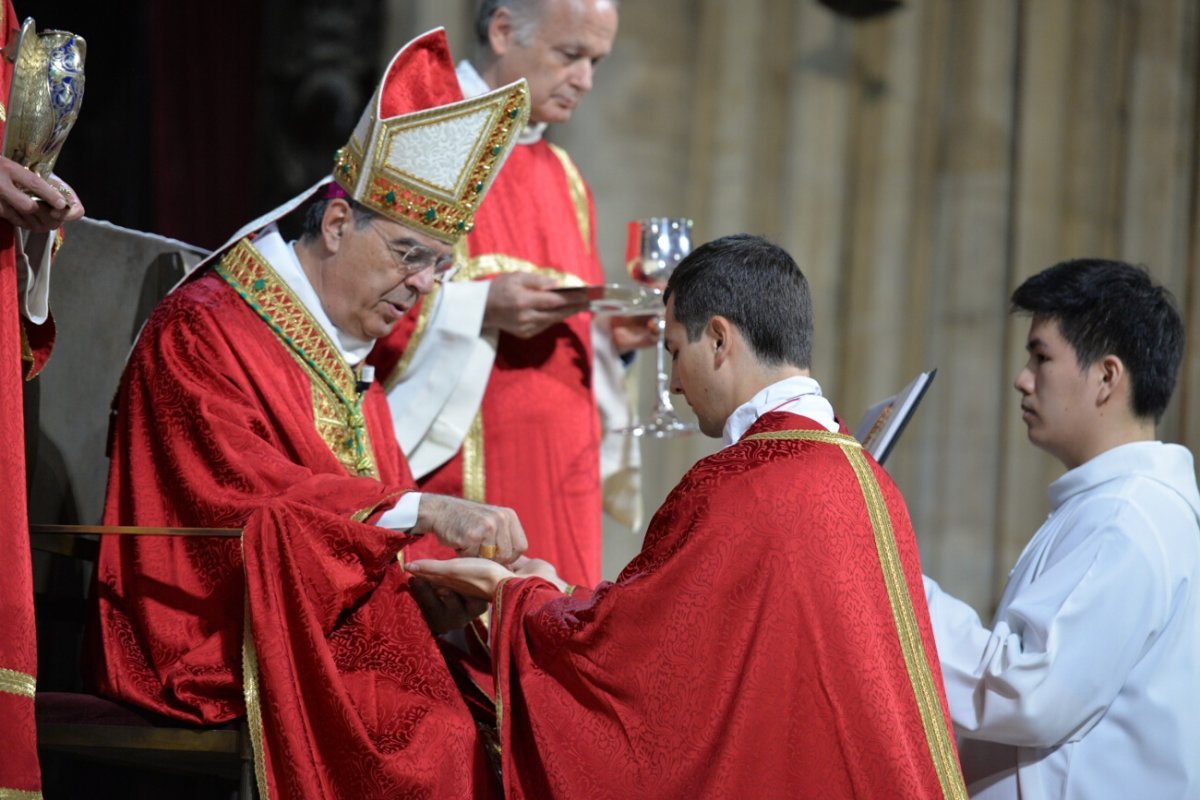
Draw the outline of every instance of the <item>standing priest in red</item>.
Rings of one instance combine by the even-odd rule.
[[[458,79],[467,95],[481,94],[523,77],[530,83],[531,120],[478,216],[476,228],[455,247],[464,269],[380,342],[371,357],[388,392],[397,436],[423,489],[514,507],[527,530],[531,554],[554,562],[570,581],[591,584],[600,580],[602,532],[600,441],[593,363],[595,335],[618,336],[608,327],[594,326],[585,302],[554,289],[603,283],[603,270],[597,251],[595,209],[591,191],[567,152],[543,138],[548,126],[568,122],[592,86],[594,72],[613,46],[619,24],[616,0],[488,0],[478,3],[476,59],[458,65]]]
[[[965,798],[925,603],[917,548],[903,499],[885,471],[843,430],[809,370],[813,324],[807,280],[787,252],[760,238],[743,235],[723,238],[696,249],[675,271],[667,288],[667,345],[673,359],[672,389],[685,395],[706,435],[724,437],[725,449],[695,464],[651,521],[642,551],[613,582],[571,592],[545,562],[525,561],[510,569],[482,559],[412,562],[410,569],[495,602],[493,654],[501,716],[505,789],[513,798],[730,798],[785,797],[858,798]]]
[[[48,182],[14,160],[0,156],[0,476],[0,551],[5,554],[5,576],[0,582],[0,717],[3,727],[4,756],[0,759],[0,798],[40,797],[41,778],[37,753],[34,711],[37,664],[32,575],[27,512],[23,381],[34,378],[48,359],[54,342],[55,326],[49,312],[50,259],[61,240],[60,227],[83,216],[83,207],[67,185],[55,177]],[[15,54],[21,23],[10,0],[0,0],[0,49]],[[0,139],[10,121],[9,95],[15,66],[13,57],[0,58]]]
[[[525,548],[524,532],[511,511],[417,491],[394,437],[384,394],[361,365],[374,340],[387,334],[411,305],[449,271],[451,245],[471,227],[474,212],[528,117],[528,89],[522,81],[464,101],[441,30],[416,39],[397,54],[328,179],[300,198],[247,227],[189,281],[162,301],[142,332],[121,381],[105,519],[107,524],[241,528],[241,540],[166,536],[104,537],[97,575],[98,618],[90,646],[94,680],[101,692],[176,719],[208,725],[248,716],[260,798],[489,797],[495,793],[483,746],[396,557],[422,532],[468,555],[482,551],[508,562]],[[311,198],[301,239],[286,242],[272,222]]]

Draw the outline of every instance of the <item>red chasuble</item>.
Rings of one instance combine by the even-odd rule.
[[[565,579],[589,585],[599,582],[601,567],[601,489],[599,473],[599,426],[592,384],[591,315],[582,312],[528,340],[500,333],[496,357],[479,414],[460,451],[453,459],[420,481],[422,489],[514,508],[529,539],[528,555],[553,562]],[[566,153],[545,142],[515,147],[481,206],[466,242],[467,252],[455,251],[464,267],[457,280],[488,279],[507,272],[529,272],[553,276],[569,287],[603,282],[603,272],[595,249],[594,210],[590,191]],[[390,387],[403,373],[406,349],[419,347],[428,301],[404,324],[377,345],[371,357]],[[430,547],[424,542],[411,553],[451,557],[450,550]]]
[[[102,692],[174,718],[202,724],[222,723],[248,713],[261,795],[265,798],[489,797],[495,793],[474,724],[411,594],[395,556],[409,537],[366,524],[413,485],[395,441],[383,392],[373,385],[359,398],[352,371],[308,313],[245,239],[212,270],[166,297],[146,325],[122,379],[105,517],[108,524],[244,528],[241,539],[104,536],[97,572],[98,622],[90,648],[93,677]]]
[[[923,591],[917,548],[902,497],[885,472],[848,436],[832,434],[801,416],[773,412],[761,418],[742,441],[697,463],[675,488],[651,522],[642,551],[613,583],[567,597],[540,579],[510,580],[499,589],[493,629],[506,795],[513,798],[921,798],[964,797]]]
[[[32,378],[47,360],[53,341],[53,321],[35,327],[21,317],[18,295],[15,230],[8,222],[0,222],[0,474],[0,549],[4,554],[4,575],[0,582],[0,725],[3,756],[0,760],[0,797],[38,796],[41,784],[36,745],[34,706],[37,659],[26,495],[26,472],[22,377]],[[9,0],[0,5],[0,48],[15,41],[20,22]],[[5,106],[12,75],[12,62],[6,58],[0,60],[0,124],[2,137]]]

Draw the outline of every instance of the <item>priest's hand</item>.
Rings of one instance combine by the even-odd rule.
[[[549,276],[527,273],[507,273],[492,279],[485,308],[483,323],[484,327],[497,328],[521,338],[530,338],[572,315],[588,308],[586,292],[555,292],[559,282]]]
[[[513,562],[509,568],[486,559],[474,558],[458,558],[445,560],[427,559],[413,561],[406,565],[406,570],[431,582],[466,596],[489,601],[493,599],[497,586],[504,580],[510,578],[539,577],[553,584],[561,591],[566,591],[568,585],[559,578],[555,569],[550,563],[539,559],[530,559],[522,557]]]
[[[16,227],[37,233],[45,233],[58,229],[65,223],[81,218],[84,213],[83,206],[70,186],[57,177],[52,177],[51,181],[46,181],[32,171],[10,159],[0,156],[0,217]]]
[[[517,577],[515,573],[506,567],[488,559],[465,557],[444,560],[430,559],[416,560],[405,565],[405,570],[414,575],[418,575],[440,587],[444,587],[465,596],[486,601],[491,601],[499,584],[505,579]]]
[[[437,635],[464,627],[484,612],[487,608],[487,601],[464,596],[446,587],[434,585],[431,581],[414,575],[409,580],[410,590],[431,630]]]
[[[478,503],[450,496],[422,493],[418,508],[417,521],[411,531],[417,534],[432,533],[440,543],[466,556],[484,555],[502,564],[510,563],[527,549],[526,537],[518,517],[512,509]]]
[[[551,563],[544,560],[521,557],[508,566],[517,577],[539,577],[553,584],[561,591],[566,591],[569,585],[558,576],[556,569]]]

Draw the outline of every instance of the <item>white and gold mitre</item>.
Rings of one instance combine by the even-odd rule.
[[[348,143],[336,153],[333,178],[354,200],[409,227],[451,244],[471,230],[476,210],[527,121],[529,112],[528,87],[524,80],[464,101],[443,29],[439,28],[414,39],[396,54]]]

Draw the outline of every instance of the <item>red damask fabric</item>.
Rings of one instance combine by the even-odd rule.
[[[500,333],[496,357],[482,405],[483,499],[516,510],[529,540],[529,556],[550,560],[567,580],[591,586],[599,581],[601,569],[601,487],[599,473],[599,427],[592,381],[591,314],[576,315],[528,340]],[[467,243],[472,264],[497,256],[578,278],[585,284],[603,283],[603,271],[596,252],[594,203],[582,179],[575,184],[548,143],[516,146],[483,201]],[[462,451],[449,462],[419,481],[423,491],[471,497],[470,476],[464,481]],[[370,359],[385,377],[393,371],[408,345],[413,326],[409,323],[378,343]],[[451,557],[452,552],[422,543],[412,556]],[[586,239],[578,219],[572,185],[586,209]],[[472,277],[494,277],[495,272]]]
[[[0,759],[0,797],[12,792],[40,792],[41,785],[34,716],[34,699],[37,659],[27,504],[23,394],[24,355],[39,369],[49,355],[53,340],[53,322],[34,327],[21,317],[18,290],[15,231],[9,223],[0,221],[0,475],[0,549],[5,555],[5,574],[0,583],[0,720],[2,755]],[[5,0],[0,8],[0,48],[15,41],[20,22],[10,0]],[[6,102],[12,75],[12,60],[0,58],[0,103]],[[33,336],[27,338],[23,325]],[[0,136],[4,124],[0,115]],[[29,369],[29,378],[37,369]]]
[[[651,521],[643,549],[616,580],[589,592],[563,596],[541,579],[511,580],[499,589],[493,643],[501,719],[506,797],[515,798],[930,798],[943,796],[902,655],[862,491],[847,458],[836,445],[817,441],[743,441],[695,464]],[[903,499],[882,468],[870,461],[886,502],[929,668],[939,674],[924,596],[917,549]],[[819,427],[796,414],[772,413],[762,417],[748,433]],[[944,695],[937,677],[938,720],[949,729]]]
[[[122,378],[104,522],[118,524],[244,528],[242,538],[104,537],[97,572],[97,618],[89,648],[90,671],[99,691],[174,718],[202,724],[222,723],[247,713],[243,668],[243,619],[249,615],[258,688],[257,700],[270,798],[489,797],[495,792],[474,725],[394,557],[409,538],[353,519],[375,517],[413,484],[395,441],[384,396],[377,386],[369,388],[362,407],[379,478],[351,476],[315,428],[312,379],[265,323],[219,276],[209,273],[180,288],[161,303],[144,330]]]

